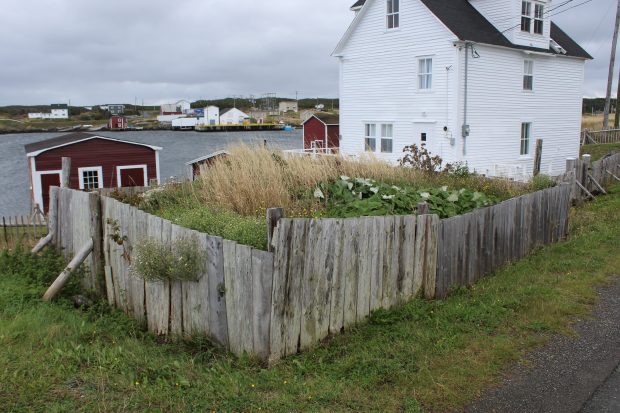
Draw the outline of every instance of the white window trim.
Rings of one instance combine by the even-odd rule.
[[[144,182],[146,187],[150,186],[149,185],[147,169],[147,165],[145,164],[141,164],[139,165],[117,166],[117,187],[121,189],[121,171],[127,169],[143,169]]]
[[[39,205],[39,206],[43,212],[45,209],[43,198],[42,175],[46,175],[59,174],[61,184],[63,180],[63,175],[62,170],[52,170],[38,171],[34,170],[35,179],[34,177],[33,182],[34,203]],[[34,164],[34,158],[32,158]]]
[[[520,23],[519,28],[520,33],[538,37],[544,36],[545,32],[546,21],[545,16],[547,6],[548,5],[540,1],[528,0],[522,0],[521,8],[523,3],[530,3],[530,14],[528,15],[523,14],[523,11],[521,11],[521,18],[526,17],[530,19],[530,26],[529,31],[523,30]],[[542,33],[535,33],[535,22],[538,20],[542,20],[543,28]],[[543,19],[536,19],[536,6],[543,6]]]
[[[103,169],[100,165],[96,167],[88,167],[78,168],[79,188],[80,190],[84,190],[83,173],[85,172],[89,172],[94,171],[98,172],[98,182],[99,188],[103,188],[103,181],[104,183],[103,174]]]
[[[527,120],[525,121],[521,121],[520,126],[519,133],[520,131],[519,140],[519,160],[529,160],[533,158],[531,153],[532,151],[532,140],[534,135],[533,131],[534,129],[534,125],[532,121]],[[530,124],[529,130],[528,149],[528,154],[521,154],[522,133],[522,129],[524,124]]]
[[[380,124],[380,129],[378,141],[377,150],[378,153],[387,154],[394,153],[394,132],[395,126],[394,128],[394,123],[384,123]],[[388,152],[383,152],[382,147],[383,140],[391,140],[392,146],[392,150]],[[391,126],[391,135],[393,136],[383,136],[383,127],[388,125]]]
[[[524,59],[523,68],[523,76],[522,80],[523,86],[523,91],[527,93],[533,93],[535,89],[535,64],[533,59]],[[530,89],[525,89],[525,77],[527,76],[531,76],[532,80],[532,88]],[[526,62],[531,62],[531,74],[527,74],[525,70]]]
[[[363,144],[364,144],[363,148],[365,153],[376,153],[377,151],[378,141],[380,141],[380,139],[377,135],[381,132],[377,130],[380,129],[380,123],[373,121],[367,121],[369,122],[364,122],[364,137]],[[375,143],[375,147],[374,151],[369,149],[366,144],[366,139],[374,139]],[[374,132],[375,132],[374,136],[368,136],[366,132],[367,132],[367,127],[370,125],[374,125]]]
[[[417,84],[417,90],[422,93],[431,93],[433,90],[434,60],[434,56],[416,56],[418,69]],[[423,60],[431,60],[431,72],[427,73],[422,73],[420,70],[420,65]],[[427,76],[430,75],[431,84],[429,88],[421,88],[421,82],[422,76]]]
[[[398,1],[398,12],[388,13],[387,10],[387,2],[385,3],[386,5],[386,13],[385,28],[386,32],[391,32],[399,30],[401,25],[400,6],[401,8],[400,0],[396,0]],[[392,16],[398,16],[398,26],[397,26],[390,28],[389,25],[389,17]]]

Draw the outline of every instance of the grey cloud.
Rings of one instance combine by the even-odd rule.
[[[71,100],[73,104],[91,104],[107,102],[131,102],[135,97],[153,103],[179,98],[198,98],[271,92],[292,96],[297,89],[304,96],[336,96],[338,91],[338,64],[330,54],[353,17],[349,10],[352,0],[271,0],[262,2],[253,0],[190,0],[180,1],[158,0],[2,0],[0,19],[0,104],[29,104]],[[604,92],[615,0],[595,0],[589,4],[557,16],[555,20],[597,59],[587,65],[585,95],[600,95]]]

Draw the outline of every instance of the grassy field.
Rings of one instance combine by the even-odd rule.
[[[582,129],[599,130],[603,129],[603,114],[589,115],[591,114],[584,114],[582,118]],[[615,118],[615,114],[611,114],[609,119],[610,127],[613,127]]]
[[[199,339],[173,344],[142,332],[124,316],[101,305],[86,311],[75,310],[64,297],[50,305],[39,300],[46,287],[65,264],[51,252],[37,258],[20,253],[0,254],[0,406],[7,412],[36,411],[46,412],[145,411],[289,412],[294,411],[408,412],[456,410],[477,397],[485,389],[498,381],[499,375],[526,352],[545,342],[551,333],[571,334],[570,320],[587,315],[596,298],[595,287],[601,285],[620,269],[620,223],[616,217],[620,204],[620,185],[614,186],[608,195],[571,212],[571,240],[538,250],[529,257],[502,270],[469,289],[459,289],[447,300],[431,302],[417,299],[397,311],[374,313],[369,323],[323,343],[312,352],[289,358],[268,371],[251,359],[236,359],[220,352]]]
[[[581,148],[581,155],[586,154],[590,154],[592,157],[592,162],[600,159],[606,155],[610,153],[616,152],[620,151],[620,142],[615,144],[609,144],[583,145]]]

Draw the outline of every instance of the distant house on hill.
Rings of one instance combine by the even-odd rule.
[[[471,169],[488,176],[504,176],[525,181],[532,175],[536,139],[543,140],[542,173],[556,175],[565,172],[565,158],[578,156],[585,62],[592,57],[550,19],[555,1],[483,0],[361,0],[354,3],[355,18],[332,54],[340,60],[340,114],[341,134],[340,149],[343,154],[355,156],[368,152],[394,163],[401,157],[404,146],[423,145],[446,162],[466,162]]]
[[[230,109],[225,109],[220,112],[219,116],[220,124],[223,125],[241,125],[250,120],[250,116],[240,110],[236,108],[232,108]]]
[[[293,112],[297,113],[299,109],[297,101],[283,101],[279,103],[279,112],[284,113],[289,112]]]
[[[304,151],[331,152],[337,152],[340,145],[340,133],[339,116],[326,113],[315,113],[303,123]]]
[[[109,112],[112,116],[124,115],[125,105],[119,104],[108,104],[110,105],[106,105]]]
[[[181,100],[173,104],[165,104],[161,105],[160,110],[160,116],[174,115],[178,115],[187,114],[191,111],[191,103],[185,100]]]
[[[49,187],[59,186],[62,180],[62,157],[71,157],[71,167],[69,180],[71,188],[89,191],[94,189],[139,186],[148,186],[151,181],[160,182],[159,159],[159,152],[162,148],[145,144],[114,139],[86,133],[75,133],[25,145],[30,173],[31,202],[47,213],[49,206]]]
[[[69,109],[68,105],[64,104],[51,104],[51,112],[47,113],[45,112],[33,113],[29,113],[28,116],[29,119],[69,119]]]

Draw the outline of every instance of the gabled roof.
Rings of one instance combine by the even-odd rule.
[[[544,49],[513,44],[494,26],[467,0],[420,0],[445,26],[461,40],[524,50],[528,50],[554,54],[559,54],[551,48]],[[568,56],[586,59],[593,59],[588,53],[554,23],[551,23],[551,38],[566,50]],[[367,0],[359,0],[353,5],[358,7],[366,5]],[[357,20],[362,18],[362,13],[359,13],[351,27],[356,24]],[[340,43],[337,50],[341,49]]]
[[[211,159],[218,157],[227,156],[231,154],[228,151],[224,150],[220,150],[220,151],[215,152],[198,158],[188,162],[186,162],[186,165],[191,165]]]
[[[25,150],[28,157],[37,156],[42,153],[53,149],[78,143],[94,139],[102,139],[116,142],[129,144],[147,147],[156,151],[162,150],[163,148],[146,144],[115,139],[87,133],[78,132],[57,137],[25,145]]]
[[[356,10],[362,7],[364,4],[366,0],[359,0],[351,6],[351,10]]]
[[[307,123],[313,117],[317,118],[320,121],[327,126],[332,126],[339,125],[339,115],[332,114],[326,113],[314,113],[311,117],[306,120],[303,124]]]
[[[236,109],[237,110],[243,114],[243,115],[248,116],[245,112],[242,111],[237,108],[228,108],[226,109],[221,109],[220,112],[220,117],[229,112]]]

